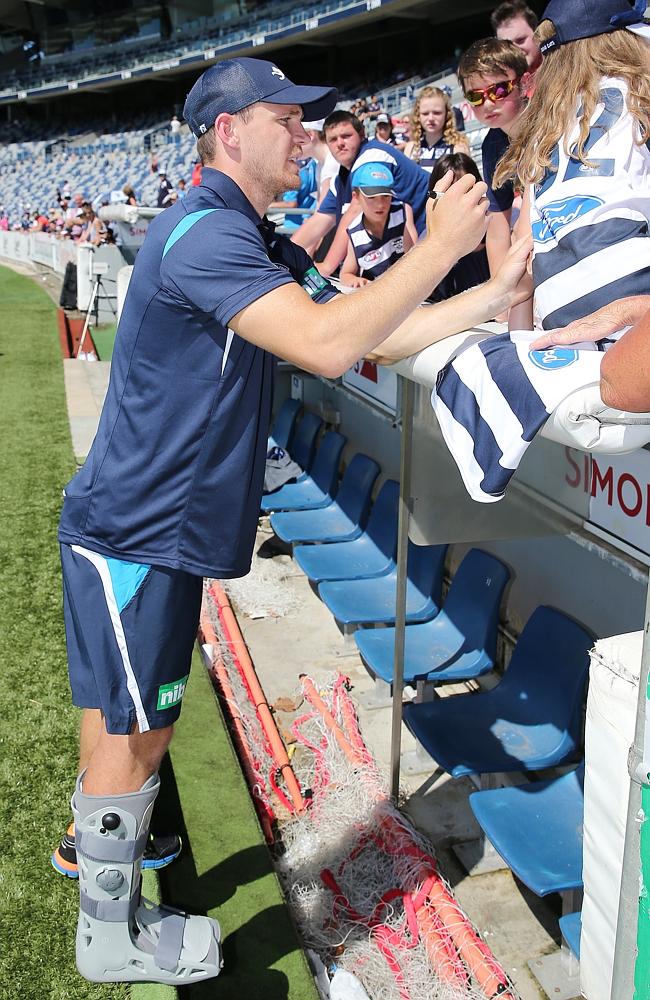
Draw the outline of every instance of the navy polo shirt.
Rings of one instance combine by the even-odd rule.
[[[409,204],[413,209],[416,228],[420,235],[424,232],[426,223],[425,214],[429,180],[429,174],[414,161],[410,159],[392,145],[372,139],[363,142],[351,170],[341,167],[332,180],[330,190],[320,204],[318,211],[325,214],[334,215],[337,223],[351,202],[351,187],[350,178],[351,172],[366,163],[380,162],[386,164],[394,175],[393,195],[395,199]]]
[[[298,280],[315,301],[325,301],[337,293],[317,272],[307,254],[264,223],[235,182],[215,169],[204,168],[201,185],[153,221],[137,258],[115,342],[109,386],[97,433],[85,465],[66,486],[59,540],[127,560],[179,569],[198,575],[228,578],[245,574],[249,569],[262,490],[271,401],[273,357],[227,329],[230,321],[242,308],[279,286]]]
[[[500,129],[496,128],[488,131],[482,143],[482,160],[484,180],[488,186],[487,195],[491,212],[504,212],[511,209],[514,199],[514,184],[510,181],[506,182],[503,186],[497,189],[493,189],[493,178],[498,162],[508,149],[510,144],[509,136]]]

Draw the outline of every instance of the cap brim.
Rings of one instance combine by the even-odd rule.
[[[261,99],[267,103],[278,104],[296,104],[301,106],[303,111],[303,117],[310,121],[315,121],[326,118],[335,108],[338,98],[338,92],[336,88],[327,88],[308,86],[291,86],[281,89],[277,93]]]
[[[393,190],[389,187],[381,186],[365,187],[360,185],[359,190],[367,197],[373,197],[383,195],[393,195]]]
[[[650,41],[650,24],[642,22],[624,26],[630,31],[640,36],[649,41]]]

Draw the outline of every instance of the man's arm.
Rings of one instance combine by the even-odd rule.
[[[243,338],[309,371],[336,378],[387,339],[444,276],[458,259],[476,246],[485,231],[485,185],[466,175],[448,189],[445,198],[437,200],[428,235],[381,277],[381,281],[371,283],[350,296],[337,296],[326,303],[315,304],[297,283],[286,284],[260,297],[228,320],[230,327]],[[414,346],[412,337],[399,354],[397,345],[390,345],[397,358],[421,349],[436,338],[429,329]]]
[[[416,309],[388,338],[378,345],[367,357],[377,363],[387,365],[418,353],[434,343],[471,328],[492,318],[497,314],[528,298],[531,292],[532,282],[526,270],[526,264],[532,243],[528,237],[523,237],[513,245],[497,274],[487,282],[446,300]]]
[[[291,238],[292,242],[304,248],[306,252],[313,256],[325,235],[332,229],[335,224],[335,216],[317,211],[315,214],[305,220]]]
[[[404,202],[405,216],[406,220],[404,236],[404,251],[407,252],[411,247],[417,243],[418,239],[418,234],[415,226],[413,210],[410,204]]]
[[[650,311],[646,311],[642,319],[607,351],[601,363],[601,398],[606,405],[618,409],[634,412],[650,412]]]

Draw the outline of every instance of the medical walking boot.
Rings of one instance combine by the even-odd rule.
[[[142,858],[147,844],[150,818],[160,785],[158,775],[153,775],[138,792],[104,797],[84,794],[82,788],[83,773],[78,780],[72,802],[74,817],[80,892],[80,909],[76,942],[76,962],[80,974],[92,982],[116,982],[145,981],[182,985],[217,976],[222,966],[219,923],[212,918],[187,914],[169,907],[157,905],[143,898],[140,891]]]

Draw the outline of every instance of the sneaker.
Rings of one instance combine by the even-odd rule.
[[[172,863],[180,854],[182,847],[182,842],[180,837],[176,835],[164,836],[155,836],[150,833],[148,843],[145,849],[142,865],[142,869],[160,869]],[[75,832],[74,823],[71,823],[63,837],[60,844],[51,857],[51,863],[58,872],[70,878],[78,878],[78,871],[75,841]]]

